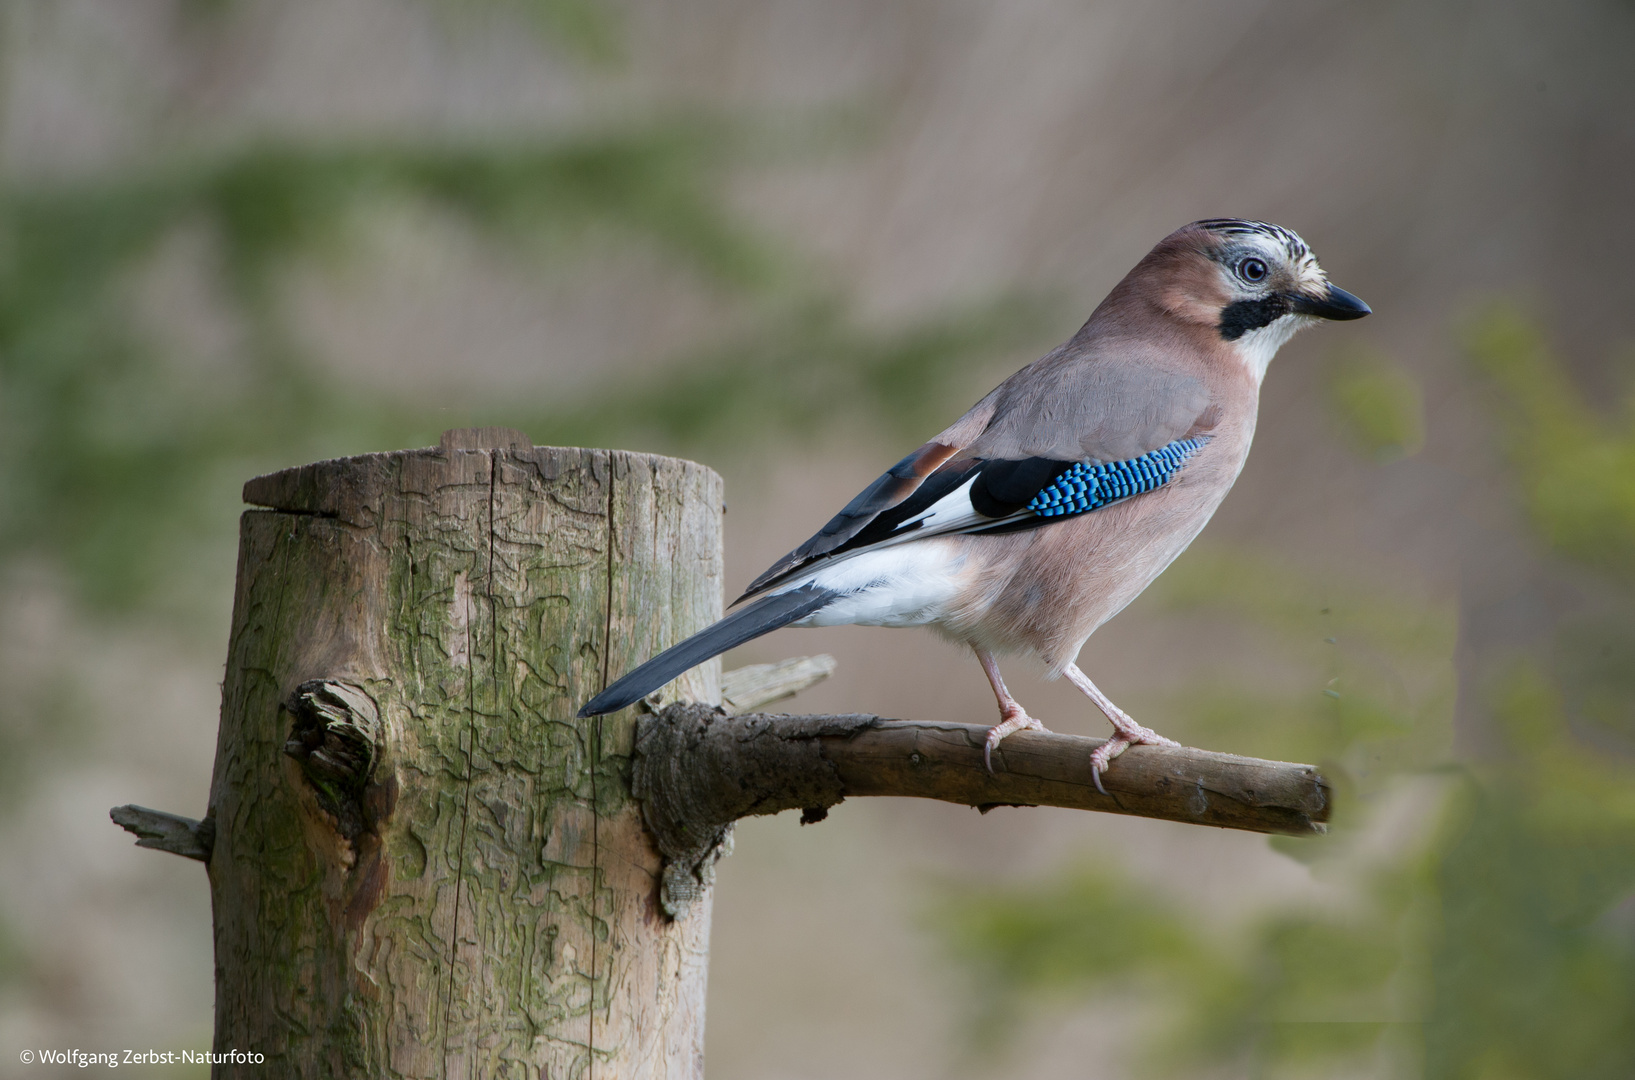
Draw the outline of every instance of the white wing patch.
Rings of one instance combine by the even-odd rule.
[[[992,521],[975,511],[971,498],[971,491],[978,476],[974,475],[958,488],[933,504],[920,514],[906,520],[898,526],[898,530],[908,532],[913,536],[924,537],[960,530]],[[919,528],[912,528],[918,522]]]
[[[1037,516],[1034,511],[1025,508],[1006,516],[996,518],[983,515],[973,507],[971,492],[977,477],[973,477],[914,517],[905,519],[891,536],[877,543],[867,550],[895,545],[910,541],[925,540],[936,536],[994,527]]]

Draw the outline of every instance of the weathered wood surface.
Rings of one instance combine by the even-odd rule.
[[[252,1048],[268,1059],[243,1075],[307,1077],[700,1077],[709,895],[684,920],[668,921],[655,906],[661,863],[627,785],[635,724],[630,713],[579,721],[574,710],[616,675],[720,615],[720,478],[690,462],[619,452],[527,447],[510,433],[456,433],[443,447],[318,463],[250,481],[242,523],[239,573],[210,810],[217,975],[216,1048]],[[719,701],[716,665],[691,672],[678,691],[698,701]]]
[[[203,862],[209,862],[214,840],[214,823],[210,818],[200,821],[165,812],[128,804],[110,809],[110,819],[137,837],[137,846],[171,853]]]
[[[883,719],[872,715],[727,715],[709,706],[678,704],[639,722],[635,784],[649,825],[669,859],[664,877],[664,905],[671,914],[683,914],[696,897],[706,895],[717,853],[738,818],[799,808],[813,821],[847,797],[890,795],[930,798],[985,808],[1007,805],[1044,805],[1102,811],[1269,833],[1312,835],[1325,831],[1331,791],[1316,768],[1179,747],[1134,746],[1115,759],[1103,778],[1106,794],[1096,790],[1089,759],[1103,739],[1025,731],[1008,736],[995,752],[992,774],[983,761],[987,725]]]
[[[821,654],[813,656],[797,657],[773,663],[750,665],[724,672],[721,678],[721,708],[729,714],[744,713],[787,698],[827,678],[836,669],[836,661],[831,655]]]

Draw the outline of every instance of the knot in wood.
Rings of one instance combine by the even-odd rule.
[[[821,738],[875,722],[873,717],[804,718],[757,714],[729,716],[713,706],[679,703],[638,722],[631,790],[642,805],[644,819],[666,861],[661,892],[661,907],[675,919],[713,882],[714,865],[730,841],[732,823],[742,817],[800,809],[809,821],[821,820],[820,812],[842,801],[847,793],[835,768],[822,751]]]
[[[338,831],[348,840],[354,840],[365,828],[362,796],[375,765],[382,733],[378,705],[358,686],[331,680],[311,680],[298,686],[284,706],[292,717],[292,728],[283,750],[298,762],[324,809],[336,818]]]

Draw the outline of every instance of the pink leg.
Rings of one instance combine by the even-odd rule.
[[[1099,792],[1106,794],[1101,778],[1111,761],[1131,745],[1179,746],[1177,742],[1162,736],[1138,723],[1109,699],[1075,664],[1070,663],[1062,670],[1069,681],[1091,699],[1106,716],[1115,730],[1115,735],[1092,753],[1091,759],[1093,779]]]
[[[1042,723],[1028,715],[1023,708],[1009,693],[1003,681],[994,655],[982,649],[975,649],[976,655],[990,683],[1000,709],[1001,722],[989,730],[985,743],[984,757],[988,772],[993,773],[991,757],[993,751],[1006,736],[1020,730],[1029,729],[1043,732],[1047,730]]]

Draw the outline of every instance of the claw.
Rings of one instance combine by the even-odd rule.
[[[1003,714],[1001,722],[990,729],[985,740],[984,759],[987,770],[990,775],[994,774],[991,757],[993,751],[1005,737],[1019,730],[1033,730],[1048,732],[1042,723],[1030,716],[1018,706],[1014,712]]]
[[[1102,776],[1112,761],[1133,745],[1176,746],[1180,744],[1149,729],[1132,723],[1129,727],[1120,727],[1114,735],[1094,751],[1091,756],[1092,777],[1098,791],[1104,796],[1109,795],[1102,783]]]
[[[1092,752],[1091,759],[1092,778],[1097,789],[1103,796],[1109,796],[1101,778],[1110,764],[1111,760],[1120,754],[1132,744],[1131,740],[1125,738],[1122,732],[1116,734]]]
[[[1010,695],[1001,678],[995,658],[990,652],[977,648],[975,652],[989,681],[1000,709],[1001,722],[988,731],[984,748],[984,762],[989,775],[995,775],[992,763],[992,752],[1006,736],[1018,730],[1029,729],[1049,733],[1043,724],[1028,715],[1020,704]]]
[[[1075,664],[1068,663],[1063,670],[1068,679],[1094,702],[1114,727],[1116,733],[1091,754],[1092,778],[1097,789],[1104,797],[1108,794],[1102,782],[1102,775],[1107,769],[1111,761],[1133,745],[1179,746],[1180,744],[1141,725],[1113,703]]]

